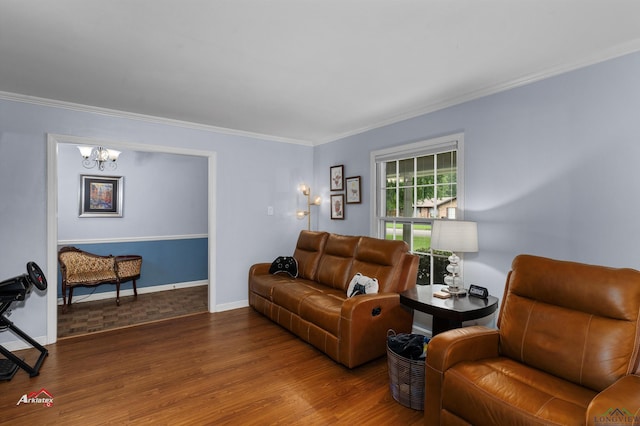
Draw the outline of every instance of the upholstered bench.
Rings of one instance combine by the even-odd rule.
[[[140,276],[142,257],[138,255],[108,256],[102,256],[83,251],[74,247],[64,247],[59,250],[58,257],[62,278],[62,293],[64,306],[71,305],[71,301],[74,287],[79,286],[96,286],[102,284],[116,284],[116,304],[120,304],[119,294],[121,282],[132,281],[133,285],[134,295],[137,296],[136,281]],[[69,291],[69,297],[66,299],[67,287]]]

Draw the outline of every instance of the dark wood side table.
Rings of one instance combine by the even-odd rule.
[[[498,306],[498,300],[495,296],[490,296],[486,299],[482,299],[469,296],[453,296],[447,299],[441,299],[433,296],[433,292],[441,290],[445,285],[417,285],[417,286],[404,292],[400,293],[400,302],[405,306],[429,314],[433,315],[433,336],[441,332],[456,328],[462,327],[462,322],[477,319],[488,316],[496,311]]]

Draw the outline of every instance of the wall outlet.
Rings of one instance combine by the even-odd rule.
[[[273,216],[274,214],[274,210],[273,206],[268,206],[267,209],[267,215],[269,216]]]

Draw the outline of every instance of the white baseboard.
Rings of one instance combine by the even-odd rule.
[[[202,286],[206,286],[210,283],[207,280],[177,283],[138,288],[137,290],[138,294],[143,294],[193,287]],[[76,296],[72,299],[73,304],[108,299],[113,299],[115,302],[116,294],[116,290],[106,292],[96,293],[88,295],[80,295]],[[121,289],[120,293],[120,297],[133,296],[134,294],[132,287],[127,289]],[[62,298],[58,298],[58,305],[62,305],[63,301]],[[124,286],[131,285],[130,283],[125,283]]]
[[[241,301],[216,305],[215,310],[215,312],[219,312],[248,307],[249,305],[248,300],[243,300]]]
[[[3,347],[11,352],[26,349],[32,348],[34,347],[24,341],[18,336],[14,334],[17,340],[10,341],[2,343]],[[47,344],[47,336],[40,336],[36,337],[32,337],[35,341],[44,346]]]
[[[412,333],[417,334],[418,334],[431,338],[433,334],[431,330],[420,326],[414,323],[412,329]]]

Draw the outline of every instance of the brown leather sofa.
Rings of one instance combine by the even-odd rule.
[[[416,285],[418,257],[409,253],[407,244],[402,241],[394,241],[356,236],[346,236],[321,232],[301,231],[293,255],[298,263],[298,278],[293,278],[283,273],[269,274],[270,262],[253,265],[249,272],[249,304],[256,310],[321,350],[334,360],[351,368],[386,354],[386,336],[389,329],[399,332],[411,332],[413,317],[412,312],[400,305],[398,293]],[[346,291],[353,276],[358,272],[368,277],[377,278],[380,292],[347,298]]]
[[[617,269],[549,259],[528,255],[515,257],[508,277],[498,320],[498,330],[477,326],[447,331],[436,336],[429,343],[425,368],[425,423],[429,425],[585,425],[640,425],[640,371],[639,367],[640,321],[640,272],[632,269]]]

